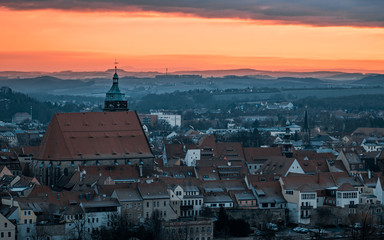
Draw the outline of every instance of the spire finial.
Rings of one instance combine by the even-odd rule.
[[[115,73],[117,73],[117,67],[118,63],[116,57],[114,62],[115,66]]]

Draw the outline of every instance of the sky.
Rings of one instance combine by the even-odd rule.
[[[1,0],[0,5],[0,71],[101,71],[112,68],[116,57],[119,67],[128,71],[163,71],[194,70],[250,68],[261,70],[286,71],[306,71],[329,70],[353,72],[377,72],[384,73],[384,1],[380,0],[289,0],[219,0],[39,0]]]

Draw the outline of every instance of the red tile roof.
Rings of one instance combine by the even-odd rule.
[[[126,112],[97,112],[75,113],[58,113],[54,115],[49,125],[39,148],[39,153],[35,158],[45,160],[78,160],[136,158],[149,158],[153,156],[150,148],[135,111],[128,111]]]
[[[216,159],[223,159],[229,161],[245,161],[243,149],[242,144],[239,142],[218,142],[220,143],[216,143]]]
[[[261,160],[265,160],[266,161],[269,157],[274,156],[282,156],[282,151],[280,147],[270,147],[266,148],[258,147],[253,147],[251,148],[244,148],[244,152],[245,158],[248,163],[253,163]]]

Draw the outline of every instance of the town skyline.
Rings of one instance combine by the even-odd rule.
[[[190,70],[249,68],[262,70],[303,71],[333,70],[351,72],[381,72],[384,61],[382,40],[384,35],[383,23],[378,12],[382,3],[373,1],[363,6],[354,1],[334,6],[328,1],[321,4],[292,2],[289,6],[278,1],[272,3],[262,2],[255,4],[246,2],[218,4],[212,3],[173,3],[164,1],[160,4],[150,2],[130,3],[99,1],[86,5],[83,1],[67,1],[65,5],[57,1],[42,3],[35,1],[6,1],[0,4],[0,19],[3,23],[0,28],[6,38],[2,39],[0,49],[0,71],[91,71],[109,68],[115,56],[119,61],[122,68],[127,70],[134,69],[142,71]]]

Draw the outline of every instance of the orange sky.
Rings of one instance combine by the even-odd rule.
[[[124,13],[120,12],[81,12],[57,10],[35,10],[23,11],[0,8],[0,30],[1,34],[0,47],[0,71],[15,70],[25,71],[100,70],[111,68],[115,56],[120,63],[120,67],[129,70],[162,70],[167,67],[170,71],[177,70],[248,68],[264,70],[334,70],[374,72],[384,72],[384,28],[335,26],[331,27],[317,27],[306,25],[291,25],[260,21],[206,18],[149,12]]]

